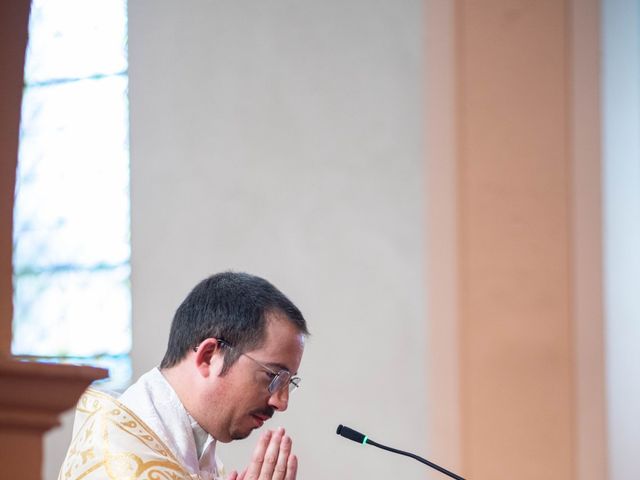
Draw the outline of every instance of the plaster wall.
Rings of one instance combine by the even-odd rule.
[[[425,475],[421,465],[361,448],[334,435],[338,423],[349,424],[389,443],[424,452],[426,426],[425,327],[423,165],[423,8],[420,0],[396,3],[367,1],[197,2],[131,1],[129,11],[131,134],[132,265],[135,376],[160,362],[173,312],[188,290],[205,275],[227,269],[244,270],[269,278],[302,308],[312,332],[302,367],[304,386],[292,401],[290,411],[271,422],[290,429],[301,461],[301,479],[414,477]],[[220,454],[229,467],[243,467],[256,439],[247,441],[220,446]]]

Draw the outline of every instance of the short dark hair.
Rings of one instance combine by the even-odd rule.
[[[189,294],[178,308],[172,321],[167,350],[159,368],[170,368],[180,362],[189,352],[207,338],[223,339],[235,348],[225,349],[225,354],[222,375],[226,372],[238,358],[241,352],[259,348],[265,339],[267,315],[282,313],[303,335],[309,335],[305,320],[299,309],[281,292],[265,279],[245,273],[235,272],[222,272],[209,277],[199,283]]]

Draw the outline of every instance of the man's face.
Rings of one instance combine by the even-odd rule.
[[[286,370],[293,375],[297,375],[304,348],[304,337],[287,318],[277,314],[272,314],[267,317],[265,341],[261,347],[252,351],[244,352],[230,368],[224,376],[213,376],[210,381],[215,382],[215,387],[205,393],[205,402],[217,411],[205,411],[203,428],[213,434],[216,439],[223,442],[245,438],[255,429],[259,427],[277,411],[285,411],[288,405],[289,395],[288,386],[272,394],[267,389],[274,375],[255,362],[259,362],[275,372]]]

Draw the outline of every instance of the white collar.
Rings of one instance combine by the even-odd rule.
[[[191,415],[187,413],[191,426],[196,446],[197,454],[199,461],[202,461],[203,455],[207,450],[212,442],[215,442],[215,439],[199,425],[199,424]]]
[[[118,400],[124,404],[145,421],[150,428],[155,431],[183,464],[192,474],[199,475],[206,473],[215,479],[222,468],[215,456],[216,440],[197,424],[188,413],[174,390],[162,374],[158,368],[154,368],[140,377],[138,381],[126,390]]]

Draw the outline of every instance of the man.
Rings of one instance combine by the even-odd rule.
[[[226,272],[207,278],[194,288],[177,310],[172,323],[167,350],[160,366],[146,373],[117,399],[90,388],[78,404],[72,442],[58,480],[137,479],[186,479],[215,480],[225,478],[222,466],[215,456],[216,443],[246,438],[255,429],[259,428],[277,411],[286,411],[290,393],[301,383],[297,375],[308,333],[305,320],[298,309],[289,299],[266,280],[243,273]],[[231,472],[227,480],[295,480],[298,460],[291,452],[292,441],[283,429],[266,432],[260,437],[249,466],[241,473]]]

